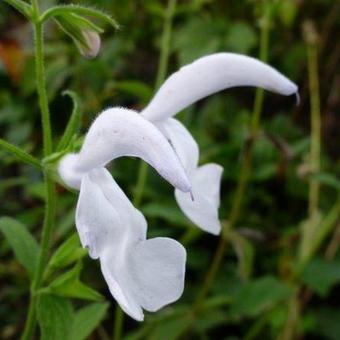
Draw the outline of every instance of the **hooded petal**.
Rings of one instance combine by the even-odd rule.
[[[185,170],[189,177],[196,168],[198,163],[199,155],[199,150],[198,146],[196,142],[190,133],[183,124],[179,121],[173,118],[170,118],[163,121],[158,122],[155,124],[169,141],[174,149],[182,164]]]
[[[196,172],[192,176],[192,190],[194,198],[193,201],[178,190],[175,190],[175,195],[177,202],[184,213],[190,220],[203,230],[216,235],[220,233],[221,227],[218,215],[218,210],[220,203],[220,184],[223,168],[216,164],[210,163],[197,168]]]
[[[84,173],[77,170],[77,164],[79,160],[79,156],[78,154],[70,153],[63,157],[60,162],[58,168],[59,175],[66,185],[73,189],[80,190],[81,182]]]
[[[121,108],[111,108],[101,113],[93,123],[87,134],[79,156],[79,161],[77,165],[77,171],[86,172],[98,166],[103,166],[112,160],[124,156],[129,156],[138,157],[147,162],[156,169],[159,174],[177,188],[185,192],[190,191],[191,186],[184,170],[178,158],[166,139],[158,129],[151,123],[134,111]]]
[[[150,121],[159,121],[165,119],[174,115],[193,103],[205,97],[217,92],[231,87],[246,86],[255,86],[284,95],[291,95],[297,92],[298,89],[296,85],[276,70],[268,65],[256,59],[242,55],[231,53],[218,53],[203,57],[190,64],[183,67],[168,78],[158,91],[147,107],[142,111],[142,115]]]

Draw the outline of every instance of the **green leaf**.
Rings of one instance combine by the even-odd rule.
[[[79,278],[82,268],[81,262],[78,262],[76,266],[70,270],[56,278],[45,290],[50,293],[61,296],[66,297],[76,298],[88,300],[93,301],[102,301],[103,299],[102,295],[93,289],[81,282]]]
[[[23,150],[12,144],[11,144],[0,138],[0,148],[2,148],[6,151],[12,154],[16,157],[22,161],[35,167],[40,170],[42,169],[42,166],[38,160],[32,156],[27,153]]]
[[[63,268],[77,261],[87,254],[87,250],[82,248],[80,245],[79,237],[77,233],[74,233],[71,237],[64,242],[56,251],[49,262],[48,267],[48,272],[51,272],[57,269]]]
[[[31,16],[31,11],[32,13],[31,7],[29,4],[21,0],[3,0],[10,5],[27,18],[30,18]]]
[[[83,15],[95,18],[103,21],[108,23],[114,27],[114,28],[118,29],[119,27],[118,23],[109,15],[102,11],[98,10],[94,8],[86,7],[78,5],[59,5],[61,6],[56,6],[49,9],[41,16],[41,23],[49,19],[59,15],[63,15],[72,13],[73,14]]]
[[[73,105],[73,110],[67,125],[64,133],[57,147],[57,151],[61,151],[67,148],[69,145],[73,137],[78,131],[80,127],[81,123],[81,113],[79,107],[79,102],[80,102],[79,98],[75,92],[69,90],[63,92],[63,95],[67,95],[72,99]]]
[[[151,203],[144,206],[143,206],[142,210],[144,214],[150,218],[160,218],[171,223],[176,226],[187,226],[189,222],[188,221],[183,215],[179,209],[173,204],[170,204],[162,202],[163,203]]]
[[[169,340],[176,339],[190,327],[193,321],[190,315],[183,316],[160,322],[152,331],[148,338],[150,340],[158,340],[160,339],[165,340]]]
[[[227,42],[229,49],[234,52],[243,53],[248,53],[257,43],[257,37],[256,33],[252,27],[248,24],[244,22],[234,22],[231,27],[228,35]]]
[[[288,298],[291,293],[291,289],[274,277],[270,276],[266,276],[252,281],[246,284],[239,290],[231,307],[231,314],[238,316],[256,316],[269,309],[279,302]]]
[[[20,263],[26,268],[31,278],[33,278],[37,262],[39,251],[39,247],[36,241],[24,225],[12,218],[8,217],[2,217],[0,220],[0,230],[2,231],[13,250],[18,261]]]
[[[80,340],[87,339],[88,337],[104,318],[108,308],[109,304],[107,303],[94,303],[81,309],[75,313],[73,325],[71,333],[70,339],[75,340]]]
[[[142,101],[142,104],[147,104],[151,98],[153,94],[153,89],[149,86],[139,81],[133,80],[127,80],[125,81],[121,81],[114,84],[117,89],[127,93],[135,96]]]
[[[321,172],[311,176],[311,178],[321,183],[322,184],[324,184],[337,190],[340,190],[340,180],[333,174]]]
[[[40,340],[66,340],[70,339],[70,334],[73,321],[73,312],[71,303],[67,299],[60,297],[47,294],[40,294],[37,305],[37,315],[40,327],[41,333]]]
[[[321,258],[317,258],[308,263],[304,269],[302,275],[302,279],[304,283],[318,294],[323,297],[327,296],[331,288],[336,284],[340,282],[340,262],[339,260],[331,262]]]

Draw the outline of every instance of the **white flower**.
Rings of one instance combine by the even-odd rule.
[[[297,93],[297,86],[269,66],[255,59],[230,53],[219,53],[202,58],[178,71],[168,78],[147,107],[140,114],[134,111],[122,108],[111,108],[102,112],[91,125],[79,154],[69,154],[62,159],[59,165],[59,173],[64,182],[69,186],[80,191],[76,214],[76,225],[83,247],[87,247],[92,258],[99,259],[102,271],[111,293],[126,313],[137,320],[143,320],[143,310],[155,311],[179,298],[183,292],[186,256],[185,250],[177,241],[167,238],[146,239],[147,224],[142,213],[135,208],[104,167],[111,161],[122,156],[139,157],[155,168],[158,173],[175,187],[175,197],[183,212],[202,229],[217,235],[221,229],[218,213],[220,201],[220,184],[223,168],[216,164],[208,164],[198,167],[199,155],[198,145],[186,128],[172,116],[194,102],[215,92],[234,86],[257,86],[286,95]],[[187,192],[191,192],[191,199]]]
[[[192,182],[192,188],[193,200],[176,189],[175,194],[176,199],[184,214],[202,229],[213,234],[219,234],[221,227],[218,216],[220,183],[223,170],[221,166],[212,163],[198,168],[199,151],[197,144],[188,131],[180,122],[171,117],[193,103],[207,96],[230,87],[243,86],[257,86],[284,95],[297,94],[297,86],[273,68],[254,58],[232,53],[218,53],[203,57],[190,64],[183,67],[168,78],[158,91],[147,107],[140,114],[154,123],[169,141],[175,150]]]
[[[185,249],[177,241],[167,238],[146,239],[147,226],[144,216],[135,208],[104,167],[110,161],[121,156],[132,156],[142,158],[155,168],[160,174],[177,188],[186,192],[190,191],[191,187],[184,170],[177,156],[164,136],[154,125],[135,112],[120,107],[107,110],[100,114],[90,127],[81,150],[79,154],[68,154],[59,163],[59,173],[64,182],[69,186],[80,191],[76,214],[76,225],[82,245],[88,248],[90,256],[95,259],[99,258],[102,271],[111,293],[125,312],[138,321],[143,321],[143,310],[155,311],[179,298],[183,292],[186,256]]]

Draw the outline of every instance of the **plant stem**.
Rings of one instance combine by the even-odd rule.
[[[155,85],[155,90],[157,90],[165,79],[167,73],[170,51],[170,47],[172,28],[173,18],[176,10],[177,0],[169,0],[167,6],[165,17],[161,42],[160,58],[159,59],[158,70]],[[137,208],[139,207],[142,201],[144,190],[147,180],[148,169],[148,165],[145,161],[140,161],[136,186],[133,201],[134,206]],[[113,335],[113,340],[120,340],[122,335],[123,324],[124,316],[121,308],[117,305],[115,313],[115,319]]]
[[[310,41],[307,46],[308,66],[310,95],[311,117],[311,138],[310,161],[310,170],[312,174],[316,173],[320,171],[320,161],[321,139],[321,129],[320,106],[319,88],[317,46],[314,41]],[[320,183],[312,178],[309,185],[309,214],[312,218],[316,215],[318,211]]]
[[[221,236],[217,247],[209,270],[206,276],[201,290],[198,295],[193,308],[195,312],[200,309],[201,305],[209,291],[222,262],[225,253],[227,248],[228,240],[228,230],[233,229],[236,225],[240,216],[241,211],[244,198],[244,194],[248,183],[251,171],[252,155],[253,142],[258,132],[261,114],[263,105],[264,93],[262,89],[257,89],[254,104],[250,129],[250,138],[246,141],[244,150],[242,166],[240,171],[240,175],[238,181],[235,196],[228,221],[223,227]],[[269,32],[270,26],[271,6],[267,4],[261,28],[260,51],[260,59],[267,62],[268,56]]]
[[[31,294],[27,320],[22,336],[22,340],[28,340],[32,338],[36,323],[36,313],[37,291],[41,288],[43,279],[43,274],[46,266],[50,242],[54,223],[55,205],[55,192],[54,183],[51,175],[46,168],[44,171],[45,193],[45,213],[41,239],[40,252],[37,266],[31,288]],[[43,135],[43,142],[44,156],[47,157],[52,153],[52,139],[48,101],[46,93],[46,87],[44,63],[43,38],[42,26],[39,22],[39,10],[37,0],[32,0],[32,4],[34,12],[35,53],[36,79],[41,115]]]
[[[309,83],[311,114],[311,136],[310,159],[310,173],[314,174],[320,171],[321,130],[320,105],[318,72],[317,41],[317,35],[312,23],[307,21],[303,26],[304,38],[307,45],[307,55]],[[301,273],[304,267],[313,257],[334,224],[338,215],[338,200],[330,212],[324,219],[322,223],[318,223],[317,219],[319,208],[319,198],[320,186],[319,182],[311,178],[309,182],[309,204],[308,208],[309,222],[308,228],[303,230],[300,246],[307,249],[301,255],[298,276]],[[300,309],[299,291],[301,292],[301,285],[297,284],[296,292],[291,298],[287,320],[282,332],[278,339],[281,340],[288,340],[295,339],[297,326],[300,318],[301,307]],[[302,246],[306,243],[306,247]]]

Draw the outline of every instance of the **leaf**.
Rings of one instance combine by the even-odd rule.
[[[291,293],[291,289],[274,277],[270,276],[266,276],[252,281],[244,285],[237,294],[233,303],[231,306],[231,313],[236,316],[256,316],[269,309],[279,302],[288,298]]]
[[[63,92],[63,95],[67,95],[72,99],[73,105],[73,110],[67,125],[65,129],[65,131],[57,147],[57,151],[61,151],[67,148],[71,141],[73,137],[78,131],[80,127],[81,123],[81,112],[79,106],[79,102],[80,102],[79,98],[75,92],[69,90]]]
[[[340,180],[333,174],[321,172],[311,176],[311,178],[321,183],[322,184],[324,184],[337,190],[340,190]]]
[[[103,21],[108,23],[114,27],[114,28],[118,29],[119,27],[118,23],[109,15],[102,11],[98,10],[94,8],[77,5],[61,5],[59,6],[55,6],[45,11],[41,17],[41,22],[43,22],[58,15],[73,14],[83,15],[95,18]]]
[[[12,144],[11,144],[0,138],[0,149],[2,148],[8,152],[12,154],[20,160],[35,167],[41,171],[42,167],[39,161],[35,158],[27,153],[23,150]]]
[[[164,203],[150,203],[144,206],[143,206],[142,210],[144,214],[150,218],[159,218],[169,222],[176,226],[187,226],[188,222],[179,209],[173,204],[169,204],[162,202]]]
[[[64,242],[56,251],[53,255],[48,265],[48,271],[54,271],[52,270],[63,268],[71,264],[80,259],[87,254],[87,250],[82,248],[80,245],[79,237],[77,233],[74,233],[71,237]]]
[[[60,297],[47,294],[40,294],[37,305],[37,315],[40,327],[41,333],[40,340],[66,340],[70,339],[70,334],[73,321],[73,312],[71,303],[67,299]]]
[[[31,278],[33,278],[37,263],[39,251],[39,247],[36,241],[24,225],[12,218],[8,217],[2,217],[0,220],[0,230],[2,231],[13,250],[18,261],[20,263],[26,268]]]
[[[75,340],[82,340],[87,338],[100,323],[104,318],[108,308],[109,304],[107,303],[94,303],[79,310],[75,313],[73,325],[71,333],[70,339]]]
[[[115,87],[119,90],[123,91],[127,93],[135,96],[139,99],[141,100],[142,104],[146,105],[149,101],[151,98],[153,93],[153,89],[149,86],[139,81],[133,80],[128,80],[124,81],[120,81],[116,83],[115,82]]]
[[[304,283],[318,294],[323,297],[327,296],[331,288],[336,284],[340,282],[340,261],[327,261],[321,258],[317,258],[308,263],[305,268],[302,274],[302,279]]]
[[[234,22],[231,27],[227,39],[227,43],[230,50],[234,52],[243,53],[248,53],[257,43],[257,37],[256,33],[252,27],[248,24],[244,22]]]
[[[27,3],[21,0],[3,0],[6,2],[10,5],[27,18],[30,18],[32,10],[31,11],[31,6]]]
[[[158,339],[167,340],[172,340],[177,338],[190,327],[193,321],[189,314],[187,315],[164,321],[160,323],[155,327],[147,339],[152,340],[160,340]]]
[[[93,301],[99,301],[103,300],[102,295],[93,289],[83,283],[79,279],[80,274],[82,267],[81,262],[78,262],[75,267],[63,274],[56,278],[46,289],[47,292],[52,293],[59,296],[75,298],[83,299]]]

